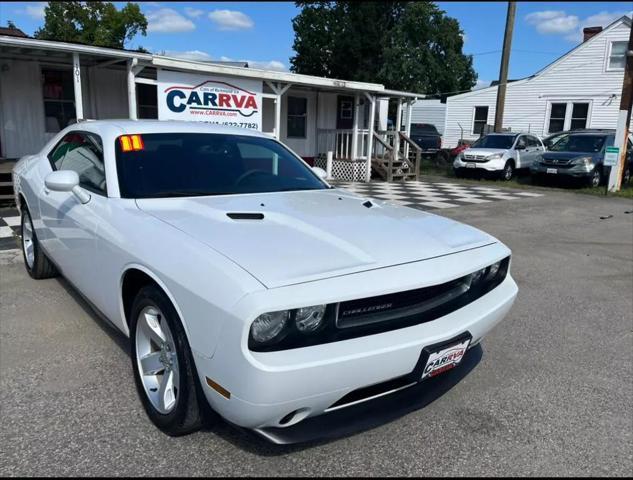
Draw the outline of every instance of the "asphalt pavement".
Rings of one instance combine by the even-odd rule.
[[[561,192],[548,192],[546,196],[514,202],[498,202],[442,210],[441,214],[478,227],[496,236],[513,250],[512,273],[521,291],[509,316],[483,341],[481,360],[459,382],[430,404],[374,428],[338,439],[296,446],[276,446],[221,422],[186,437],[170,438],[158,431],[147,419],[135,391],[126,339],[98,318],[63,279],[33,281],[25,272],[19,252],[0,253],[0,476],[44,475],[206,475],[361,475],[633,475],[633,212],[633,201]]]

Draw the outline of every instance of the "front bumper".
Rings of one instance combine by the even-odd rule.
[[[593,165],[589,168],[583,165],[577,165],[567,168],[563,168],[552,165],[545,165],[539,162],[533,164],[530,168],[531,175],[546,175],[554,177],[557,176],[570,178],[585,179],[591,177],[595,168],[601,168],[600,164],[597,166]]]
[[[409,374],[413,371],[424,347],[450,339],[467,331],[472,335],[472,346],[480,341],[509,311],[519,290],[509,274],[500,286],[459,310],[433,321],[388,332],[320,345],[276,352],[252,352],[248,349],[245,329],[234,322],[226,323],[212,359],[194,352],[197,369],[207,398],[213,409],[230,422],[239,426],[264,431],[271,428],[287,428],[307,418],[324,414],[339,400],[350,392]],[[374,271],[360,276],[363,280],[382,279],[387,288],[392,281],[389,274]],[[230,398],[226,398],[207,386],[207,377],[230,392]],[[453,262],[459,263],[465,252],[442,264],[448,275],[452,275]],[[485,248],[493,250],[500,259],[509,253],[506,248],[497,244]],[[442,265],[439,258],[421,262],[427,268],[432,269]],[[395,269],[405,280],[413,266],[406,265]],[[288,421],[281,421],[291,412],[298,412]],[[425,269],[418,267],[418,274],[424,278]],[[311,288],[304,284],[293,288]]]
[[[463,169],[466,171],[476,171],[499,172],[503,170],[505,166],[506,160],[502,156],[502,158],[485,161],[465,161],[459,158],[455,158],[452,166],[456,169]]]

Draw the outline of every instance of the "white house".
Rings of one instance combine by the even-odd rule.
[[[584,41],[569,52],[533,75],[507,84],[503,126],[512,130],[529,132],[539,135],[546,135],[564,130],[582,128],[616,128],[624,72],[625,56],[632,20],[624,16],[603,29],[594,27],[586,28]],[[476,140],[486,125],[494,125],[497,86],[448,97],[446,104],[446,114],[443,141],[443,147],[454,147],[460,139]]]
[[[368,181],[373,170],[392,180],[395,167],[407,174],[417,169],[408,160],[412,147],[408,141],[410,115],[402,114],[410,104],[424,95],[388,90],[381,84],[350,81],[248,68],[241,66],[194,61],[126,50],[63,42],[38,40],[2,28],[0,32],[0,158],[16,158],[38,151],[56,132],[78,119],[145,118],[192,120],[235,125],[267,132],[278,138],[310,163],[328,167],[335,178],[358,181]],[[397,129],[402,133],[386,132],[386,103],[396,102],[398,114]],[[327,152],[332,152],[333,161],[326,163]]]

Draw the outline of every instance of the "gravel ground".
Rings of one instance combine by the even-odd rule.
[[[339,439],[299,446],[277,447],[221,422],[187,437],[169,438],[151,426],[135,393],[126,339],[96,317],[66,282],[58,279],[35,281],[27,276],[18,253],[0,254],[0,476],[40,475],[320,475],[633,475],[633,218],[631,201],[558,192],[516,202],[502,202],[445,210],[442,214],[482,228],[502,240],[513,250],[513,274],[520,288],[519,296],[511,314],[483,342],[483,358],[470,373],[437,400],[420,409],[372,429]]]

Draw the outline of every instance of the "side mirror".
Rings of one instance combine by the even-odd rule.
[[[87,203],[92,196],[79,187],[79,176],[75,171],[65,170],[58,170],[60,171],[55,171],[46,176],[45,181],[45,185],[49,190],[59,192],[72,192],[82,204]]]
[[[312,169],[319,177],[320,178],[324,180],[327,178],[327,173],[326,171],[319,167],[312,167]]]

